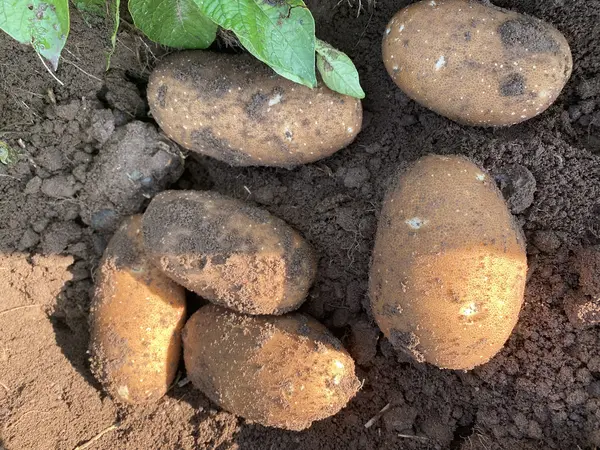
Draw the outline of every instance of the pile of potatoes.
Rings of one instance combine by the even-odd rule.
[[[264,425],[299,430],[309,427],[313,421],[331,416],[345,406],[358,390],[359,383],[354,370],[354,362],[338,340],[321,324],[306,315],[291,312],[302,304],[315,277],[316,257],[308,243],[283,221],[260,209],[214,192],[184,191],[166,191],[153,198],[144,215],[127,218],[112,238],[101,261],[91,312],[91,368],[96,377],[114,398],[132,404],[158,399],[167,392],[178,370],[183,342],[183,355],[188,378],[213,401],[226,410]],[[185,287],[211,302],[186,318]]]
[[[218,405],[235,414],[267,426],[301,430],[341,410],[359,389],[354,362],[336,337],[314,319],[294,311],[301,306],[316,275],[317,259],[311,246],[290,226],[262,209],[211,191],[165,191],[153,198],[144,214],[126,219],[108,245],[99,269],[91,312],[91,360],[93,373],[112,396],[128,404],[155,400],[165,394],[176,376],[182,355],[189,380]],[[490,175],[464,157],[429,155],[395,177],[384,200],[373,252],[369,285],[372,315],[395,349],[442,368],[468,370],[489,360],[503,347],[517,321],[524,295],[527,261],[523,235]],[[469,125],[498,126],[515,124],[539,114],[553,103],[571,74],[572,60],[567,40],[547,22],[471,0],[425,0],[399,10],[386,27],[383,43],[383,62],[396,84],[417,102],[453,120]],[[325,158],[353,141],[362,126],[361,101],[335,93],[321,85],[314,91],[286,80],[247,55],[219,55],[211,52],[189,51],[168,56],[159,64],[149,80],[148,97],[152,115],[167,135],[186,149],[235,165],[292,167]],[[188,318],[186,311],[186,289],[209,301]]]

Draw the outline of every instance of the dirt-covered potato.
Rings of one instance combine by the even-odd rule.
[[[187,51],[168,56],[159,64],[150,77],[148,88],[148,99],[152,115],[169,137],[187,149],[239,166],[273,166],[290,167],[315,161],[326,157],[350,144],[361,129],[362,121],[362,108],[360,100],[333,92],[321,83],[313,90],[277,75],[267,66],[249,55],[218,54],[206,51]]]
[[[298,308],[305,299],[316,272],[316,258],[309,244],[295,231],[282,220],[273,216],[266,211],[243,202],[210,191],[165,191],[153,199],[144,215],[143,222],[144,240],[148,255],[163,272],[182,285],[214,303],[248,314],[282,314]]]
[[[442,368],[457,369],[470,369],[489,360],[501,349],[516,323],[523,300],[527,263],[524,240],[520,229],[509,212],[505,202],[491,177],[467,159],[460,156],[428,156],[417,161],[408,171],[399,175],[386,195],[377,231],[370,278],[370,295],[373,314],[382,331],[396,348],[409,353],[419,361],[426,361]]]
[[[322,325],[312,318],[298,313],[282,316],[248,316],[213,305],[207,305],[198,310],[188,321],[184,329],[183,338],[185,365],[189,379],[213,401],[223,408],[235,414],[263,425],[295,430],[302,430],[310,426],[313,421],[323,419],[335,414],[347,404],[357,391],[359,383],[354,371],[354,362],[335,337]]]
[[[156,400],[165,394],[176,373],[181,353],[181,332],[185,319],[185,291],[152,265],[144,256],[141,228],[141,215],[126,219],[111,239],[99,267],[94,297],[90,313],[90,338],[91,370],[106,390],[116,399],[133,404]]]
[[[500,126],[515,124],[533,117],[547,109],[556,99],[571,74],[572,60],[570,49],[565,37],[551,25],[538,19],[472,0],[425,0],[410,5],[398,12],[387,25],[383,41],[383,59],[390,76],[405,93],[424,106],[455,121],[469,125]]]

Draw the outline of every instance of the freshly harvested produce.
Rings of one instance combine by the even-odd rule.
[[[334,336],[322,325],[310,317],[297,313],[278,317],[268,316],[248,316],[213,305],[207,305],[198,310],[187,322],[183,335],[185,365],[189,379],[213,401],[221,407],[235,414],[263,425],[295,430],[302,430],[310,426],[312,422],[332,416],[345,406],[358,390],[360,384],[354,372],[354,362]]]
[[[457,369],[470,369],[489,360],[502,348],[517,321],[523,299],[527,268],[527,260],[523,235],[491,177],[463,156],[434,156],[422,157],[408,170],[398,176],[386,195],[377,231],[369,287],[373,314],[381,330],[395,347],[412,355],[419,361],[426,361],[442,368]]]
[[[383,60],[388,72],[396,84],[409,96],[424,106],[455,121],[469,125],[496,126],[512,125],[534,117],[548,108],[556,99],[570,76],[572,69],[572,58],[568,43],[563,35],[551,25],[538,19],[473,0],[426,0],[406,6],[394,16],[385,30],[383,42]]]
[[[92,372],[108,392],[116,399],[133,404],[156,400],[165,394],[177,371],[181,353],[181,330],[185,321],[185,291],[152,265],[144,255],[141,228],[141,215],[126,218],[109,243],[100,265],[90,313],[90,347]]]
[[[218,159],[235,166],[270,166],[291,167],[312,162],[327,157],[351,143],[359,132],[362,124],[362,108],[360,100],[333,92],[321,83],[315,90],[295,83],[275,74],[269,67],[249,55],[220,54],[206,51],[186,51],[167,56],[151,74],[148,86],[148,100],[153,117],[169,137],[189,150]]]
[[[143,225],[145,247],[150,258],[164,273],[182,285],[214,303],[248,314],[282,314],[298,308],[305,299],[316,274],[316,258],[311,247],[302,237],[282,220],[264,210],[214,192],[204,191],[165,191],[154,198],[144,214]]]

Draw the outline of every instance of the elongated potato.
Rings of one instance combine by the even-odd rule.
[[[143,217],[144,242],[149,256],[164,273],[182,285],[210,301],[247,314],[281,314],[298,308],[305,299],[316,272],[316,259],[311,248],[302,237],[284,222],[261,209],[214,192],[186,191],[166,191],[154,197]]]
[[[213,305],[207,305],[198,310],[187,322],[183,335],[185,364],[188,376],[194,385],[221,407],[235,414],[264,425],[299,431],[310,426],[313,421],[324,419],[337,413],[355,394],[360,384],[354,372],[354,362],[334,336],[322,325],[308,316],[296,314],[277,317],[267,316],[247,316]]]
[[[148,86],[148,100],[153,117],[169,137],[187,149],[216,158],[234,166],[271,166],[290,167],[315,161],[327,157],[351,143],[362,127],[362,108],[360,100],[333,92],[322,84],[313,89],[294,83],[276,74],[267,66],[249,55],[218,54],[206,51],[187,51],[167,56],[157,67],[151,75]]]
[[[471,125],[500,126],[515,124],[533,117],[547,109],[558,96],[571,74],[572,60],[570,49],[565,37],[551,25],[535,18],[472,0],[424,0],[405,7],[394,16],[386,28],[383,41],[383,59],[388,72],[398,86],[409,96],[426,107],[457,122]]]
[[[133,404],[156,400],[165,394],[176,373],[181,353],[181,332],[185,319],[185,291],[149,263],[143,252],[140,215],[126,219],[112,238],[105,252],[99,268],[95,292],[90,313],[90,342],[91,366],[93,373],[107,391],[118,400]]]
[[[517,321],[523,298],[527,267],[524,239],[492,178],[463,156],[428,156],[419,160],[405,173],[401,174],[386,195],[376,237],[370,280],[370,294],[373,313],[381,329],[395,347],[411,354],[419,361],[426,361],[442,368],[470,369],[489,360],[502,348]]]

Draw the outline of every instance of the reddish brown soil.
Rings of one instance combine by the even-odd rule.
[[[523,124],[496,130],[459,126],[411,102],[389,79],[380,57],[380,39],[387,20],[408,1],[380,3],[356,17],[357,7],[331,0],[309,3],[316,18],[318,35],[349,54],[356,61],[366,93],[363,131],[354,144],[325,160],[295,169],[232,168],[210,159],[187,159],[185,173],[173,188],[208,188],[261,205],[299,230],[320,254],[318,276],[303,309],[325,323],[349,348],[359,364],[357,373],[365,386],[344,411],[299,433],[263,428],[220,410],[189,384],[174,388],[156,404],[131,409],[116,404],[100,390],[89,370],[87,356],[89,295],[98,259],[119,217],[140,209],[140,194],[161,190],[176,174],[161,171],[161,151],[174,155],[159,135],[138,124],[126,130],[123,125],[136,117],[152,125],[143,103],[145,81],[155,57],[161,55],[126,27],[121,31],[111,74],[104,74],[104,34],[100,28],[88,28],[75,12],[72,33],[58,75],[65,86],[53,82],[31,50],[0,34],[0,138],[22,152],[17,165],[0,166],[0,447],[6,450],[73,449],[94,439],[87,448],[100,449],[431,449],[571,449],[600,447],[600,328],[591,325],[598,317],[600,227],[600,3],[588,0],[502,0],[497,3],[550,21],[565,33],[573,51],[574,73],[563,94],[546,113]],[[517,326],[503,351],[487,364],[469,372],[447,371],[411,361],[394,351],[370,319],[366,291],[370,254],[383,192],[392,173],[426,153],[465,154],[493,173],[527,237],[530,274],[525,303]],[[102,190],[99,163],[121,141],[148,151],[130,153],[132,187],[114,178],[114,198]],[[145,186],[142,168],[150,167],[156,184]]]

